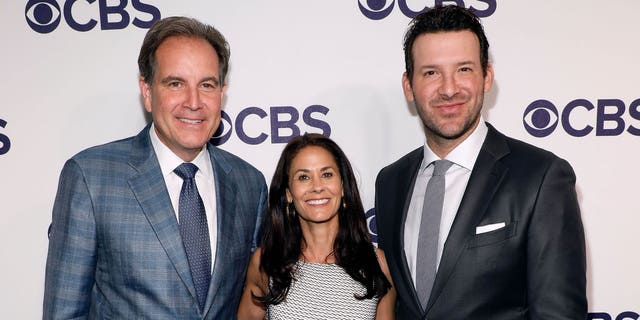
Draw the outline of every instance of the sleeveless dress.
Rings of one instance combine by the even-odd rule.
[[[296,265],[296,271],[287,295],[284,301],[279,304],[268,306],[266,318],[271,320],[294,319],[306,320],[345,319],[375,319],[378,298],[358,300],[353,295],[363,296],[366,292],[366,288],[346,273],[343,268],[335,264],[327,264],[298,261]]]

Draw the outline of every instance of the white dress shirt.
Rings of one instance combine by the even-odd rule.
[[[215,186],[214,173],[209,154],[206,145],[191,163],[197,166],[199,170],[196,172],[195,177],[197,188],[204,204],[210,239],[211,253],[212,261],[211,260],[212,271],[215,261],[217,237],[217,224]],[[173,170],[184,162],[168,148],[165,144],[161,142],[156,133],[154,124],[152,124],[149,132],[152,144],[157,157],[177,221],[179,222],[179,199],[183,181]]]
[[[448,154],[445,159],[454,163],[445,174],[445,191],[438,243],[437,260],[437,265],[439,265],[445,242],[451,228],[466,188],[471,172],[486,136],[488,129],[481,116],[480,122],[470,136]],[[422,215],[423,203],[427,185],[433,173],[434,167],[432,162],[440,159],[428,146],[426,141],[423,148],[424,156],[415,183],[404,226],[404,249],[412,278],[415,286],[417,268],[416,264],[418,245],[418,237]]]

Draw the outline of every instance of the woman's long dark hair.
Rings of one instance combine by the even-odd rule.
[[[266,305],[280,303],[285,299],[294,276],[295,266],[301,255],[302,245],[302,233],[298,216],[287,212],[288,203],[286,196],[289,179],[289,172],[293,158],[304,148],[310,146],[320,147],[331,153],[338,167],[342,181],[345,207],[341,206],[339,210],[339,229],[334,242],[334,253],[336,264],[343,268],[353,279],[361,283],[367,290],[363,296],[354,296],[359,299],[381,298],[390,289],[391,285],[379,266],[366,224],[365,214],[354,174],[347,157],[335,142],[320,134],[308,133],[290,140],[283,150],[270,185],[268,210],[263,226],[263,233],[261,241],[261,259],[260,270],[270,278],[269,290],[264,297],[254,297]],[[295,210],[292,205],[288,210]]]

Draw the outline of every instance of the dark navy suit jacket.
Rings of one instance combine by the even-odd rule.
[[[404,223],[418,170],[423,157],[423,147],[418,148],[380,171],[376,183],[376,216],[379,245],[385,252],[392,277],[398,293],[397,314],[399,319],[489,319],[493,320],[536,319],[585,319],[587,313],[585,240],[575,188],[575,176],[570,164],[551,153],[503,135],[489,125],[488,133],[477,159],[461,203],[446,241],[429,302],[425,311],[421,308],[408,267],[404,251]],[[486,233],[476,234],[476,227],[505,222],[505,227]]]

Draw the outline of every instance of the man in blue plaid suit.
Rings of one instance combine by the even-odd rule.
[[[43,319],[234,319],[243,287],[246,269],[251,252],[256,248],[263,214],[266,204],[266,185],[263,175],[245,161],[212,145],[209,141],[219,125],[229,56],[228,43],[217,30],[194,19],[179,17],[164,18],[154,24],[145,37],[138,60],[140,71],[139,85],[145,109],[152,114],[153,121],[136,136],[87,149],[79,153],[66,162],[61,174],[53,212],[46,272]],[[210,253],[211,279],[204,300],[200,302],[179,228],[179,203],[183,179],[172,171],[183,163],[192,163],[198,167],[194,179],[205,210]]]

